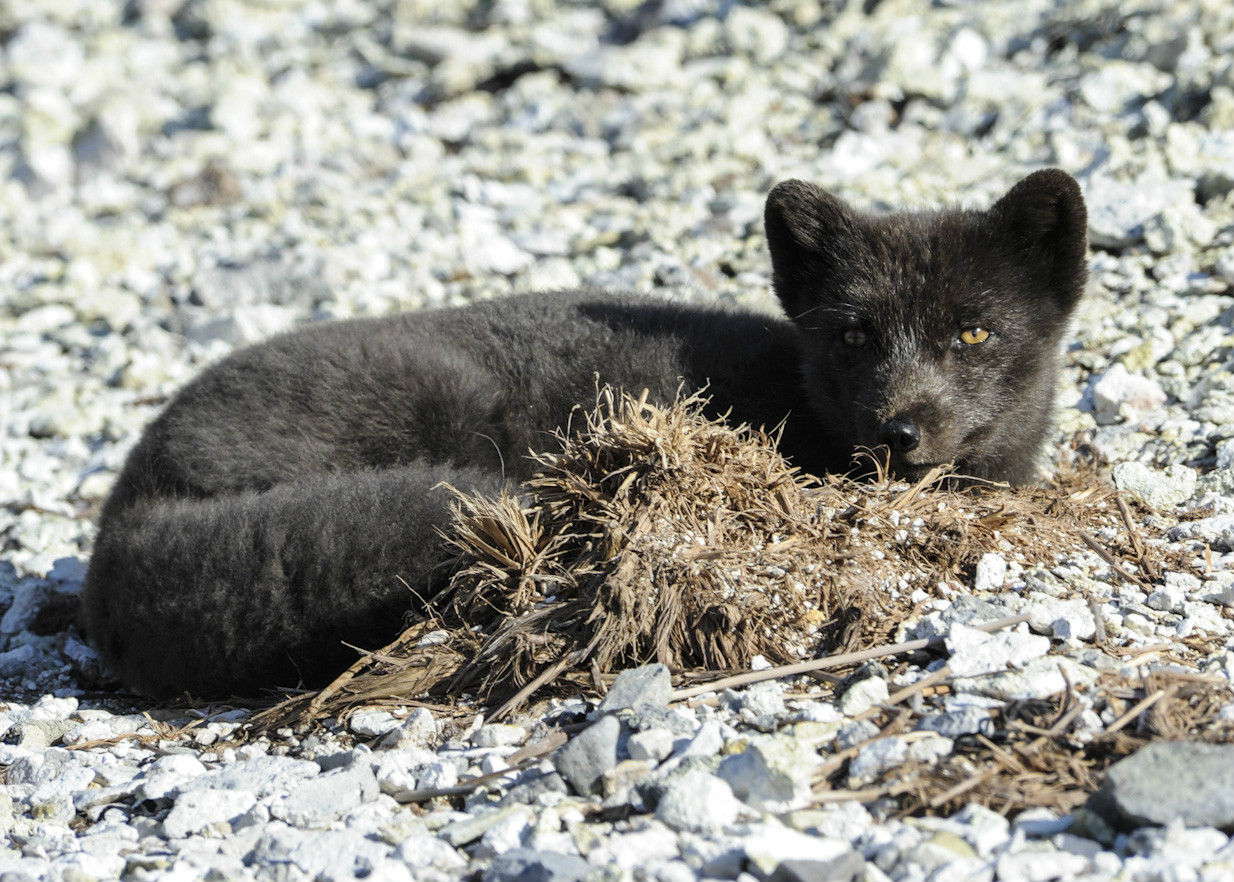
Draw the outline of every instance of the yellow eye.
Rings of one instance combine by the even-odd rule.
[[[865,332],[857,328],[849,328],[843,332],[842,338],[844,343],[849,346],[856,347],[861,347],[866,345],[868,338]]]
[[[973,345],[979,344],[984,342],[990,337],[990,332],[984,328],[978,327],[972,327],[963,329],[960,335],[961,341],[966,344]]]

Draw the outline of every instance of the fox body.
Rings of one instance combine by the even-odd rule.
[[[1023,482],[1034,479],[1038,452],[1049,429],[1061,336],[1085,283],[1085,208],[1076,182],[1060,170],[1045,170],[1026,177],[991,208],[867,215],[806,182],[782,182],[768,197],[765,218],[776,292],[788,318],[586,291],[521,296],[450,309],[313,326],[234,353],[188,384],[149,427],[131,454],[103,510],[83,597],[86,633],[122,682],[149,694],[241,695],[272,685],[318,684],[355,656],[346,645],[379,646],[396,634],[408,609],[440,588],[450,501],[440,483],[491,493],[530,474],[529,449],[542,449],[579,407],[593,404],[597,381],[665,401],[705,387],[712,411],[755,426],[783,427],[781,449],[796,464],[813,473],[850,471],[861,450],[879,451],[896,474],[911,478],[942,462],[977,477]]]

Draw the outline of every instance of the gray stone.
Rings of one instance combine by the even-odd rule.
[[[633,710],[627,715],[623,715],[623,719],[630,728],[639,731],[651,729],[666,729],[677,736],[692,737],[700,730],[699,719],[692,712],[676,707],[666,707],[649,704],[644,704]]]
[[[773,882],[848,882],[864,869],[864,860],[848,843],[839,840],[806,835],[787,828],[768,825],[757,831],[743,843],[749,871],[760,879]]]
[[[199,775],[180,785],[180,792],[199,789],[231,789],[252,791],[260,798],[274,793],[289,791],[306,778],[316,777],[321,771],[315,762],[281,756],[261,756],[232,763]]]
[[[813,770],[820,760],[810,747],[787,736],[769,736],[752,739],[743,752],[723,758],[716,774],[728,783],[737,797],[754,807],[770,811],[779,811],[796,808],[808,798]]]
[[[1202,541],[1218,551],[1234,551],[1234,514],[1222,514],[1196,520],[1180,523],[1168,531],[1167,536],[1171,541],[1189,539]]]
[[[555,754],[553,761],[556,769],[580,794],[586,795],[598,792],[604,773],[616,766],[618,745],[622,727],[616,717],[610,715],[602,718],[575,736]]]
[[[1008,568],[1006,560],[1002,555],[992,552],[987,552],[979,559],[976,569],[974,583],[974,590],[980,592],[987,592],[996,591],[1002,588]]]
[[[529,777],[510,788],[501,801],[500,805],[533,804],[568,793],[568,786],[560,774],[552,771],[546,774],[531,772]]]
[[[1166,402],[1167,396],[1159,383],[1140,375],[1130,373],[1122,363],[1117,363],[1093,381],[1091,389],[1094,409],[1098,423],[1106,426],[1122,420],[1124,406],[1137,411],[1149,411],[1158,409]]]
[[[586,876],[593,869],[587,861],[577,856],[555,852],[529,849],[515,849],[493,858],[480,877],[486,882],[576,882]]]
[[[29,643],[8,651],[0,653],[0,677],[10,677],[19,675],[30,669],[36,660],[38,653],[34,646]],[[41,746],[46,746],[51,742],[47,741]]]
[[[994,722],[986,708],[966,706],[959,710],[925,715],[918,721],[916,729],[934,731],[945,737],[954,739],[973,734],[993,735],[995,730]]]
[[[671,675],[667,666],[660,664],[652,664],[621,671],[606,694],[598,709],[602,713],[630,709],[635,709],[648,705],[664,707],[668,705],[672,690]]]
[[[250,791],[224,790],[201,790],[185,793],[177,798],[174,806],[163,821],[163,831],[168,838],[177,839],[207,831],[218,833],[230,832],[230,824],[252,808],[256,802],[256,796]]]
[[[1234,830],[1234,745],[1197,742],[1154,742],[1111,766],[1101,789],[1090,801],[1089,806],[1111,822],[1123,825],[1167,824],[1178,819],[1187,826],[1210,826],[1229,831]]]
[[[271,814],[298,827],[322,827],[346,812],[376,797],[379,792],[378,783],[371,769],[361,766],[352,766],[347,768],[323,774],[296,786],[282,802],[276,802],[271,805]]]
[[[456,847],[465,845],[478,839],[494,827],[509,818],[526,814],[527,807],[515,804],[489,811],[485,811],[473,817],[455,822],[443,828],[438,835],[448,844]]]
[[[13,635],[27,630],[48,598],[51,586],[40,580],[25,580],[14,592],[12,602],[0,620],[0,635]],[[0,675],[11,677],[13,670]],[[9,651],[15,653],[23,647]]]
[[[1111,476],[1117,488],[1134,494],[1154,508],[1171,508],[1182,504],[1193,496],[1197,481],[1196,471],[1184,465],[1172,465],[1160,471],[1138,462],[1124,462],[1115,465],[1111,472]]]
[[[733,823],[741,810],[741,805],[726,782],[712,774],[696,769],[691,769],[672,780],[662,795],[656,809],[655,817],[676,830],[687,830],[699,833],[713,833]]]

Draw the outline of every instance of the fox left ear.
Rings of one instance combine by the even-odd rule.
[[[853,212],[841,199],[815,185],[798,180],[787,180],[776,185],[767,198],[764,216],[766,236],[771,255],[774,291],[791,318],[814,304],[815,299],[829,291],[835,275],[849,260],[856,234],[856,220]]]
[[[1071,308],[1082,294],[1087,280],[1087,213],[1080,187],[1073,177],[1060,169],[1045,169],[1031,174],[1020,181],[989,209],[988,216],[996,223],[1000,236],[1022,256],[1034,275],[1044,274],[1046,283],[1065,308]]]

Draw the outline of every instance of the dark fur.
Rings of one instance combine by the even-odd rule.
[[[83,597],[88,636],[121,680],[145,693],[223,695],[276,684],[319,683],[355,657],[343,642],[372,647],[391,639],[415,601],[440,589],[447,497],[438,482],[491,492],[530,473],[526,451],[550,446],[549,434],[594,401],[597,380],[669,402],[679,390],[708,389],[714,412],[769,429],[784,421],[783,449],[798,465],[815,472],[848,470],[856,450],[887,444],[893,470],[908,477],[951,460],[966,474],[1021,482],[1033,479],[1036,454],[1049,428],[1060,336],[1085,283],[1085,212],[1078,186],[1062,171],[1044,171],[1023,180],[988,212],[953,210],[873,216],[857,212],[826,192],[794,180],[774,188],[765,213],[777,293],[792,320],[584,291],[517,297],[455,309],[314,326],[236,353],[191,382],[151,425],[131,455],[104,508]],[[963,329],[980,327],[990,336],[977,346],[959,341]]]

